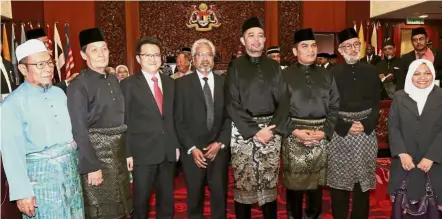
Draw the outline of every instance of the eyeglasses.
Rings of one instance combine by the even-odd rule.
[[[347,49],[348,50],[352,48],[353,47],[356,49],[360,47],[361,45],[361,43],[360,42],[356,42],[352,44],[346,44],[341,46],[341,48]]]
[[[199,52],[201,53],[197,53],[196,56],[201,57],[207,58],[210,57],[210,58],[215,56],[210,52]]]
[[[156,59],[161,58],[161,54],[160,53],[156,53],[154,54],[138,54],[139,56],[152,59],[154,58]]]
[[[24,63],[24,65],[35,65],[39,70],[43,69],[47,66],[50,66],[48,67],[53,68],[55,66],[54,62],[55,61],[51,59],[51,60],[46,61],[42,61],[35,63]]]
[[[412,38],[412,41],[415,42],[422,42],[420,41],[424,42],[426,39],[426,37],[421,37],[419,38]]]

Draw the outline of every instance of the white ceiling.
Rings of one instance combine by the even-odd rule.
[[[438,20],[442,20],[442,1],[426,1],[421,3],[411,6],[394,11],[383,14],[374,17],[372,18],[383,19],[405,19],[408,17],[416,18],[421,15],[427,13],[428,17],[424,19]]]

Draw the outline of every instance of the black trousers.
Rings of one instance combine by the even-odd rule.
[[[287,208],[289,208],[288,213],[288,217],[292,217],[294,219],[303,219],[303,197],[306,192],[306,203],[305,218],[312,219],[317,219],[321,215],[322,211],[322,202],[323,188],[319,187],[315,190],[295,191],[286,189]]]
[[[206,160],[208,168],[199,168],[195,163],[191,154],[188,156],[187,151],[181,150],[181,156],[182,166],[187,186],[187,213],[189,219],[204,219],[203,213],[204,207],[205,189],[206,181],[210,191],[211,217],[213,219],[226,219],[228,182],[228,169],[230,153],[229,154],[229,149],[219,151],[214,161]]]
[[[148,205],[153,189],[155,189],[156,195],[156,218],[161,219],[173,219],[174,211],[174,198],[173,194],[174,190],[174,176],[176,163],[165,160],[161,163],[156,165],[136,165],[136,161],[134,160],[135,165],[133,171],[133,196],[134,208],[133,219],[148,219]]]
[[[368,219],[369,215],[369,191],[362,192],[360,184],[356,183],[353,190],[352,195],[352,210],[350,219]],[[334,219],[347,219],[349,212],[350,192],[348,191],[336,189],[331,188],[330,193],[331,191],[332,212]]]
[[[235,214],[237,219],[251,219],[251,204],[242,204],[238,202],[235,201]],[[274,201],[265,204],[261,206],[262,213],[263,215],[263,219],[277,219],[277,203],[278,202]]]

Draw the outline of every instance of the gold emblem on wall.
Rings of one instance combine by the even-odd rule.
[[[212,27],[219,27],[221,24],[218,19],[216,13],[216,9],[215,5],[210,5],[210,9],[207,4],[203,3],[201,3],[197,9],[197,5],[192,5],[191,14],[189,20],[190,21],[186,24],[188,28],[195,28],[195,30],[200,31],[208,31],[212,30]]]

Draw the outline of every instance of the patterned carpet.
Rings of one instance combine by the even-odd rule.
[[[371,191],[370,206],[370,219],[390,219],[391,203],[387,194],[386,195],[386,190],[388,182],[388,169],[390,165],[390,158],[378,158],[377,163],[378,163],[376,171],[377,175],[377,190]],[[186,187],[184,179],[182,175],[181,175],[176,178],[175,202],[175,219],[186,219]],[[278,219],[287,219],[286,213],[285,189],[281,186],[279,186],[278,191],[279,191],[278,200]],[[233,175],[230,173],[229,184],[227,218],[231,219],[235,219],[233,196],[232,187],[233,189]],[[328,189],[324,188],[323,205],[323,219],[333,219],[331,212],[331,202]],[[210,201],[209,203],[210,192],[206,187],[206,197],[204,205],[204,212],[205,218],[210,219]],[[257,219],[262,218],[258,206],[255,206],[252,211],[252,218]],[[152,207],[152,211],[149,215],[149,218],[155,218],[154,205],[155,198],[153,197],[151,201]]]
[[[377,163],[378,163],[376,171],[377,175],[377,190],[371,191],[370,212],[370,219],[390,219],[391,204],[389,198],[386,193],[386,189],[388,181],[388,169],[390,165],[390,159],[386,158],[378,158]],[[186,213],[187,209],[186,202],[186,186],[182,173],[176,178],[175,203],[175,219],[186,219]],[[2,189],[2,196],[3,198],[1,218],[14,219],[19,219],[17,210],[15,203],[11,203],[5,200],[5,186]],[[286,219],[285,198],[285,189],[281,186],[279,186],[278,207],[278,219]],[[323,205],[323,219],[332,219],[331,210],[331,203],[328,189],[324,188]],[[228,218],[231,219],[236,218],[234,213],[233,194],[232,190],[233,186],[233,177],[231,173],[229,178],[228,207]],[[206,188],[206,198],[204,210],[205,218],[210,219],[210,204],[209,200],[210,192]],[[252,218],[257,219],[262,218],[259,209],[256,205],[252,211]],[[152,208],[151,212],[149,214],[149,218],[155,218],[155,211],[154,207],[155,199],[154,195],[151,200]]]

